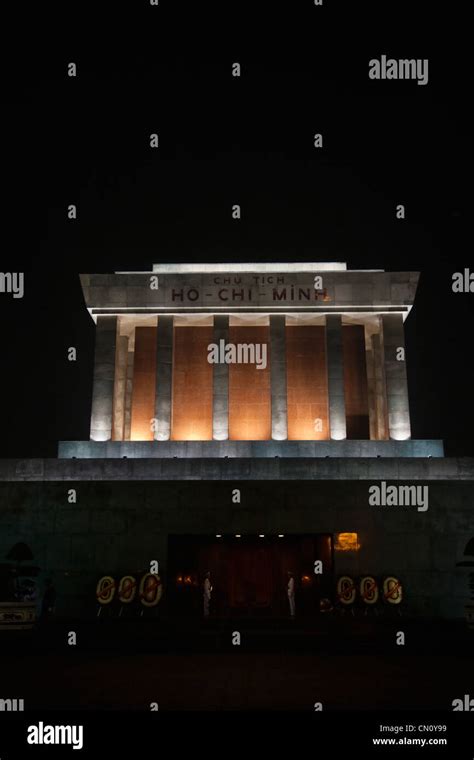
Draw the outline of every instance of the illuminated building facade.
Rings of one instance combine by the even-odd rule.
[[[344,263],[307,264],[203,265],[155,265],[151,273],[117,273],[113,275],[81,275],[86,305],[97,326],[90,442],[62,442],[59,457],[140,457],[195,456],[230,457],[249,456],[257,449],[260,456],[391,456],[443,456],[441,441],[412,441],[405,356],[404,323],[413,304],[419,274],[411,272],[349,271]],[[218,348],[214,363],[210,354],[212,345]],[[266,446],[252,447],[250,442],[266,442]]]
[[[201,615],[201,581],[211,569],[214,589],[211,618],[247,614],[278,616],[287,615],[286,576],[291,570],[297,579],[296,615],[312,615],[328,604],[340,605],[337,582],[347,575],[357,587],[355,606],[364,607],[359,584],[371,592],[369,576],[377,580],[382,608],[390,577],[401,581],[405,614],[420,617],[463,617],[466,598],[466,575],[457,565],[472,534],[473,459],[445,458],[442,441],[411,439],[404,326],[414,302],[419,274],[412,272],[350,271],[342,264],[155,265],[152,271],[81,275],[85,304],[97,326],[89,441],[61,441],[58,459],[0,460],[0,552],[6,553],[17,540],[30,545],[37,564],[56,579],[61,613],[73,615],[96,614],[96,581],[103,576],[141,578],[153,560],[159,562],[161,583],[160,614]],[[379,502],[370,500],[373,488],[384,498]],[[393,487],[398,497],[383,503]]]

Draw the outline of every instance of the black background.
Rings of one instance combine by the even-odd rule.
[[[1,457],[55,456],[57,440],[89,439],[94,327],[83,302],[78,273],[148,270],[158,262],[227,262],[346,261],[349,268],[421,271],[415,305],[406,324],[407,359],[413,438],[443,438],[448,455],[474,455],[472,390],[474,375],[471,363],[474,294],[452,294],[452,275],[473,261],[468,227],[471,145],[468,50],[460,37],[464,22],[455,3],[439,13],[432,4],[323,3],[259,4],[259,10],[239,4],[183,4],[161,1],[158,9],[140,1],[124,8],[107,3],[101,10],[72,6],[42,17],[42,31],[31,43],[13,29],[4,90],[4,246],[1,271],[25,271],[25,298],[0,293],[2,335],[0,391],[2,400],[0,450]],[[429,58],[429,83],[424,87],[412,81],[370,81],[367,61],[383,54],[396,58]],[[67,221],[67,205],[78,206],[78,220]],[[78,362],[67,362],[67,347],[77,347]],[[159,150],[148,147],[151,132],[159,133]],[[314,133],[323,133],[324,149],[313,148]],[[231,206],[241,204],[242,220],[232,220]],[[241,78],[230,75],[233,61],[242,64]],[[77,63],[78,77],[67,77],[68,62]],[[406,220],[396,220],[395,208],[404,203]]]

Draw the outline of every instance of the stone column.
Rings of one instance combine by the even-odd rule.
[[[115,364],[115,357],[117,330],[117,316],[102,316],[97,316],[93,383],[91,426],[90,436],[93,441],[109,441],[112,437],[113,407]]]
[[[125,404],[127,373],[128,341],[128,337],[117,335],[115,371],[114,399],[113,404],[113,422],[112,439],[118,441],[124,440]]]
[[[341,315],[331,314],[326,316],[326,343],[328,376],[329,422],[330,438],[334,440],[341,440],[346,439],[346,419],[344,385],[344,375],[342,341],[342,322]]]
[[[377,417],[377,407],[375,383],[375,367],[372,336],[368,323],[364,325],[365,333],[366,363],[369,418],[370,440],[378,440]]]
[[[271,399],[272,433],[272,440],[287,440],[288,436],[287,401],[286,343],[286,320],[285,315],[270,315],[270,358],[271,380]]]
[[[402,314],[384,314],[382,317],[384,361],[386,384],[387,403],[389,438],[395,440],[406,440],[411,438],[411,431],[409,410],[407,376],[406,369],[403,318]]]
[[[157,421],[154,436],[155,440],[170,441],[171,433],[172,399],[173,344],[174,330],[174,318],[170,315],[160,315],[158,319],[157,334],[157,361],[155,407],[155,417]]]
[[[229,434],[229,364],[217,363],[213,365],[213,440],[228,440]],[[214,315],[214,331],[213,342],[219,345],[219,341],[222,340],[227,344],[229,335],[229,317],[226,315]]]
[[[124,425],[124,440],[129,441],[131,437],[131,410],[132,406],[134,363],[134,351],[128,351],[127,361],[126,382],[125,402]]]
[[[378,333],[372,335],[372,340],[374,363],[375,391],[377,427],[377,440],[388,440],[388,434],[387,412],[386,395],[386,388],[381,335]]]

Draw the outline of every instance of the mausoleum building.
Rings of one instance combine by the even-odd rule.
[[[60,441],[57,459],[0,459],[0,555],[5,556],[16,542],[27,542],[43,575],[53,577],[58,591],[58,615],[93,616],[108,600],[110,614],[143,614],[141,595],[130,604],[119,600],[125,592],[121,578],[144,578],[154,561],[159,564],[158,616],[202,615],[202,581],[209,570],[212,577],[211,617],[232,618],[241,614],[274,617],[288,616],[287,573],[295,574],[297,618],[319,614],[321,609],[341,608],[343,594],[361,612],[376,588],[380,613],[397,603],[407,616],[462,618],[468,594],[462,555],[472,536],[474,459],[444,457],[443,441],[412,439],[407,377],[411,360],[405,349],[405,323],[414,304],[419,274],[348,269],[344,263],[258,264],[156,264],[150,271],[80,275],[85,304],[96,326],[89,440]],[[105,576],[103,590],[114,599],[104,600],[96,584]]]
[[[81,275],[86,305],[97,326],[90,442],[61,442],[59,457],[192,457],[202,453],[212,457],[267,456],[443,456],[443,447],[440,441],[413,441],[411,435],[404,334],[404,323],[413,305],[418,279],[415,272],[351,271],[342,263],[307,264],[155,265],[152,272]],[[262,352],[266,363],[255,361]]]

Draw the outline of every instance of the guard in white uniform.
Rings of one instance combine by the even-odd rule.
[[[295,583],[293,574],[290,572],[287,573],[289,578],[287,590],[291,617],[294,618],[295,616]]]
[[[204,617],[209,617],[209,612],[212,587],[210,579],[210,572],[208,571],[205,576],[203,592]]]

